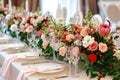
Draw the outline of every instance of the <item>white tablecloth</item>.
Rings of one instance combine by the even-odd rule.
[[[24,65],[24,66],[20,64],[22,62],[18,61],[16,62],[12,62],[12,67],[11,71],[10,75],[11,73],[9,80],[16,80],[17,77],[20,72],[24,71],[24,68],[29,65]],[[5,59],[9,59],[7,58],[14,56],[12,55],[16,55],[22,58],[26,57],[27,56],[38,56],[38,54],[31,53],[30,51],[22,53],[14,54],[7,54],[7,53],[3,51],[0,51],[0,62],[1,66],[2,64],[5,60]],[[62,75],[66,75],[67,74],[67,70],[62,72],[57,73],[47,74],[43,74],[37,73],[27,77],[27,80],[41,80],[39,79],[43,80],[40,78],[47,78],[45,77],[49,78],[55,76]],[[58,80],[98,80],[96,78],[94,79],[89,79],[89,76],[88,78],[85,72],[85,70],[81,70],[78,78],[69,78],[55,79]],[[18,43],[14,42],[16,43],[2,44],[0,45],[1,49],[0,50],[2,50],[2,48],[5,49],[3,48],[9,47],[24,46],[25,44],[19,41],[16,42]],[[105,77],[107,78],[103,78],[102,80],[112,80],[111,77]],[[39,66],[39,64],[33,64],[30,66]]]

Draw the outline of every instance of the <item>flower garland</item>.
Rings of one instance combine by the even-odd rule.
[[[27,38],[28,33],[29,34],[34,36],[34,39],[32,41],[36,47],[42,50],[42,54],[41,52],[40,55],[50,57],[53,55],[53,51],[55,50],[55,54],[57,57],[58,58],[64,60],[65,56],[68,54],[72,54],[71,58],[78,58],[80,68],[86,68],[86,73],[91,75],[91,78],[98,76],[99,77],[98,80],[102,77],[109,75],[113,76],[113,80],[119,80],[120,78],[120,72],[119,74],[120,66],[120,60],[119,62],[120,56],[120,51],[116,49],[114,44],[113,43],[113,39],[118,38],[116,37],[112,37],[111,32],[110,34],[111,29],[110,27],[110,23],[108,20],[108,24],[97,24],[94,22],[90,13],[83,19],[83,25],[74,24],[74,23],[66,25],[65,22],[64,18],[62,18],[54,19],[51,15],[47,14],[43,16],[37,13],[32,13],[28,15],[26,15],[21,13],[21,15],[15,14],[8,14],[5,16],[7,21],[7,25],[3,27],[4,28],[6,29],[5,32],[10,32],[8,33],[14,37],[17,37],[12,34],[19,32],[19,39],[29,44],[29,42]]]

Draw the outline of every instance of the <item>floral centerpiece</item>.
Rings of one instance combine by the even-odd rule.
[[[3,28],[5,28],[5,32],[9,32],[13,37],[17,35],[19,38],[17,38],[25,42],[29,42],[27,44],[30,42],[35,45],[32,47],[37,47],[37,48],[42,50],[42,53],[40,53],[40,56],[50,57],[54,56],[53,57],[59,58],[58,59],[66,61],[66,59],[70,62],[71,62],[75,65],[77,65],[78,62],[80,68],[85,68],[88,75],[91,75],[91,78],[96,77],[98,76],[98,80],[107,75],[109,75],[113,76],[113,80],[119,80],[120,78],[120,72],[119,74],[120,66],[120,60],[119,62],[120,56],[120,51],[116,49],[115,45],[113,44],[113,40],[118,37],[113,37],[111,34],[111,30],[110,26],[111,26],[110,22],[108,19],[108,24],[103,24],[105,23],[99,24],[95,23],[90,13],[83,19],[82,25],[71,23],[67,25],[66,26],[64,18],[62,18],[54,19],[51,15],[47,15],[49,14],[43,16],[39,14],[33,13],[31,13],[27,15],[23,14],[22,15],[14,14],[10,14],[6,15],[7,25],[8,26]],[[28,41],[28,34],[30,35],[30,39],[32,40]]]

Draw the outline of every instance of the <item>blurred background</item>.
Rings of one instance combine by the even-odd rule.
[[[12,6],[21,7],[19,6],[23,5],[21,6],[25,8],[26,4],[26,1],[28,1],[28,7],[29,11],[33,12],[37,10],[38,8],[42,13],[43,14],[44,14],[49,11],[54,17],[64,17],[66,20],[69,19],[74,16],[76,12],[82,12],[83,15],[85,15],[89,12],[87,11],[91,11],[93,15],[98,14],[102,17],[103,21],[106,19],[112,20],[110,21],[114,24],[112,25],[119,25],[120,23],[120,0],[0,0],[1,5],[2,7],[6,7],[8,6],[10,1],[12,2]]]

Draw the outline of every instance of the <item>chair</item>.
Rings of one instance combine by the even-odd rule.
[[[120,0],[100,0],[98,3],[98,4],[100,11],[101,16],[105,19],[106,18],[110,19],[112,23],[114,23],[118,25],[120,24]]]

